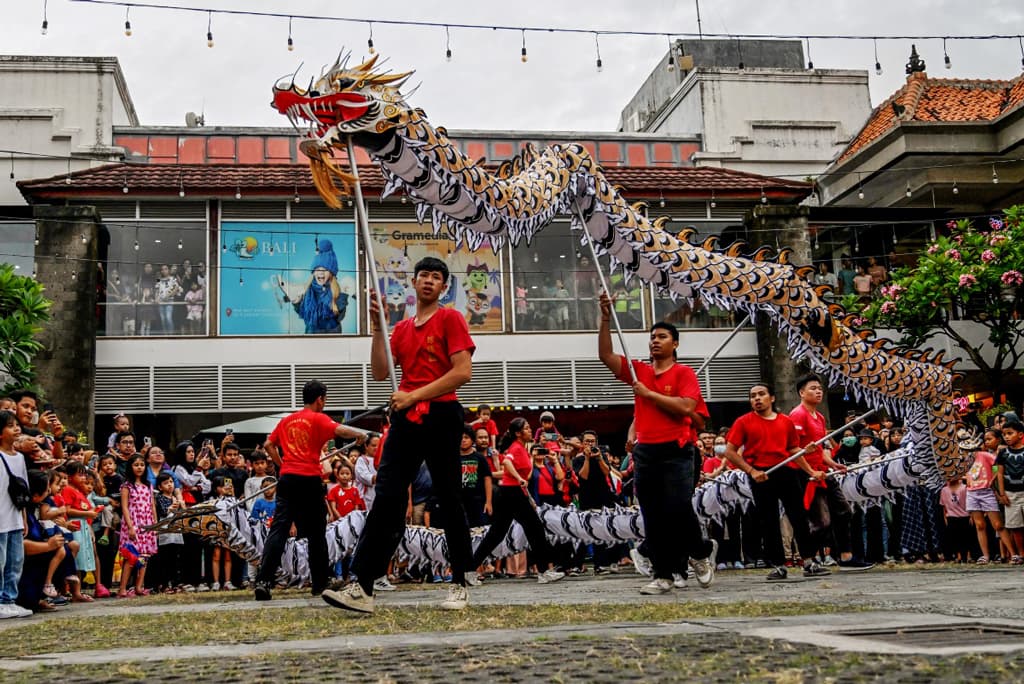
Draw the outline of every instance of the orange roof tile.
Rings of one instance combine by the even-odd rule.
[[[950,79],[930,79],[925,72],[912,74],[903,86],[875,109],[859,133],[836,160],[840,163],[865,148],[889,131],[906,121],[931,122],[956,122],[991,121],[1024,104],[1024,74],[1009,81]]]

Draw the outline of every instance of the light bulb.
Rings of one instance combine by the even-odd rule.
[[[287,40],[287,47],[288,51],[294,51],[294,43],[293,38],[289,36]]]
[[[999,178],[995,169],[995,167],[993,164],[992,179],[992,183],[994,184],[998,184],[999,182]]]
[[[603,70],[603,63],[601,58],[597,58],[596,63],[596,68],[599,73]]]
[[[670,51],[666,67],[667,72],[673,72],[675,69],[675,63],[673,57]]]
[[[716,201],[713,198],[710,203],[710,207],[713,209],[715,209],[717,205]]]
[[[402,204],[406,204],[407,202],[407,197],[406,195],[402,195],[400,200]]]
[[[375,51],[374,43],[372,38],[369,38],[367,42],[368,46],[368,51],[370,55],[372,55],[376,54],[376,49]]]
[[[666,204],[664,197],[661,197],[659,201],[659,207],[663,209],[665,208]]]
[[[297,192],[295,193],[293,200],[295,204],[297,204],[301,202],[301,198]]]
[[[955,196],[959,194],[959,190],[956,182],[955,180],[952,188],[952,192]]]
[[[126,37],[130,37],[132,34],[132,27],[130,21],[126,20],[125,23],[125,28],[124,32]]]
[[[122,191],[124,194],[128,194],[129,192],[129,188],[127,185],[127,184],[122,187]]]
[[[236,200],[240,200],[242,197],[242,195],[240,191],[240,188],[236,188],[236,194],[235,192],[234,197]]]
[[[521,48],[521,62],[526,63],[528,60],[527,50],[525,46]]]
[[[35,246],[39,246],[40,242],[40,240],[38,234],[38,232],[35,237],[35,241],[34,242]]]
[[[446,50],[446,55],[445,57],[447,62],[450,62],[452,59],[452,51],[449,47]]]
[[[865,196],[863,190],[859,190],[858,195],[858,199],[863,200]]]
[[[81,235],[81,240],[82,244],[87,244],[87,238],[85,234],[83,232]]]
[[[875,71],[876,75],[882,75],[883,71],[882,66],[879,61],[875,61]]]
[[[136,240],[135,239],[133,246],[133,250],[135,251],[139,251],[140,247],[139,242]]]
[[[179,195],[180,198],[184,198],[186,195],[184,188],[182,187],[179,191],[178,195]]]
[[[180,250],[184,249],[183,248],[183,240],[181,239],[179,239],[177,243],[177,248]]]
[[[47,35],[48,31],[48,22],[45,18],[42,22],[41,27],[41,35]]]
[[[952,63],[951,65],[951,60],[948,54],[945,54],[944,57],[945,68],[948,69],[946,70],[951,69]]]
[[[908,198],[912,197],[912,190],[910,186],[909,181],[906,187],[905,194]]]
[[[761,195],[760,200],[762,204],[766,204],[768,200],[762,188],[761,193]]]
[[[240,275],[239,280],[239,286],[244,285],[244,280],[242,275]]]
[[[72,281],[75,281],[77,279],[77,275],[73,270],[70,277]]]
[[[208,31],[207,34],[207,44],[208,48],[213,48],[214,46],[214,41],[212,31]]]
[[[72,184],[72,180],[70,175],[68,175],[65,179],[65,184],[69,185]]]

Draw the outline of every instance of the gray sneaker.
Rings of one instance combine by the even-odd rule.
[[[667,593],[673,589],[673,582],[670,580],[662,578],[657,578],[640,588],[640,593],[646,595],[658,595]]]
[[[327,589],[320,595],[326,603],[335,607],[355,612],[369,614],[374,612],[374,600],[372,596],[366,594],[358,582],[353,582],[340,591]]]
[[[815,561],[812,561],[804,565],[803,572],[804,577],[822,577],[832,575],[831,571]]]
[[[441,602],[440,607],[446,610],[462,610],[466,608],[468,604],[468,592],[465,586],[453,584],[449,588],[447,598]]]
[[[466,571],[464,575],[467,586],[480,586],[482,582],[478,575],[476,571]]]
[[[373,590],[377,592],[396,591],[396,587],[390,582],[386,576],[384,576],[374,581]]]
[[[538,575],[538,584],[546,584],[558,581],[565,577],[565,573],[554,569],[549,569]]]
[[[651,576],[653,571],[652,564],[648,558],[642,555],[638,549],[635,548],[630,551],[630,556],[633,561],[635,570],[640,574],[646,576]]]
[[[690,559],[689,564],[694,572],[695,578],[702,588],[708,588],[714,580],[715,576],[715,566],[718,547],[717,541],[711,540],[712,549],[710,554],[707,558],[701,559]]]
[[[685,577],[679,573],[673,573],[673,578],[672,582],[675,589],[685,589],[687,586],[687,581]]]

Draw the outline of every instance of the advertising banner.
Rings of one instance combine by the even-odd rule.
[[[359,305],[355,228],[352,222],[316,223],[224,222],[222,226],[222,251],[219,277],[220,297],[220,335],[236,335],[357,334]]]
[[[375,241],[374,250],[380,282],[377,289],[381,293],[390,326],[415,315],[415,293],[412,286],[413,268],[418,260],[428,256],[439,258],[447,264],[450,272],[449,284],[441,299],[441,305],[456,309],[464,314],[471,332],[501,332],[504,324],[502,299],[503,285],[500,255],[493,252],[486,242],[474,253],[464,246],[456,250],[454,241],[444,236],[435,237],[430,227],[412,223],[373,223],[370,228]]]

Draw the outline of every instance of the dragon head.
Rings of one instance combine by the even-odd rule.
[[[314,181],[320,194],[335,208],[341,207],[336,197],[347,193],[354,177],[339,168],[332,159],[332,148],[345,148],[346,136],[353,136],[361,147],[379,149],[397,123],[397,117],[406,107],[399,89],[413,72],[391,73],[375,69],[378,55],[353,67],[349,66],[350,55],[339,55],[338,59],[305,89],[295,85],[295,76],[279,81],[273,88],[272,107],[287,117],[302,137],[299,148],[309,159]]]

